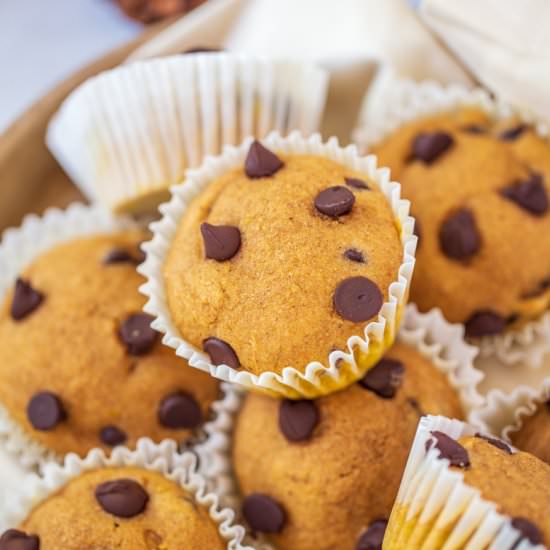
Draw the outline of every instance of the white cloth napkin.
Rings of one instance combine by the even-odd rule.
[[[421,18],[426,24],[481,83],[491,90],[499,97],[513,105],[531,111],[538,117],[550,122],[550,2],[546,0],[464,0],[457,2],[446,0],[421,0],[418,7]]]

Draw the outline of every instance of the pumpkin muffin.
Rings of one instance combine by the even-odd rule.
[[[377,185],[366,176],[332,160],[320,156],[274,153],[254,141],[243,165],[226,173],[214,181],[191,202],[180,221],[168,251],[163,270],[165,293],[172,320],[182,337],[196,348],[204,349],[215,365],[225,364],[258,375],[268,371],[280,374],[288,366],[303,370],[312,361],[324,362],[332,351],[345,348],[349,337],[362,334],[367,323],[376,319],[388,295],[390,283],[397,280],[403,257],[401,235],[389,203]]]
[[[82,455],[94,447],[109,448],[122,443],[132,447],[140,437],[147,436],[155,441],[170,438],[180,441],[189,439],[208,417],[211,403],[218,397],[219,383],[205,374],[190,368],[170,350],[162,345],[160,335],[150,327],[151,317],[142,313],[144,298],[137,290],[144,280],[136,271],[136,266],[142,259],[138,247],[144,235],[136,230],[109,235],[99,235],[81,238],[55,246],[39,256],[23,271],[4,301],[0,313],[0,403],[31,438],[60,455],[72,451]]]
[[[57,492],[51,495],[35,507],[17,529],[6,531],[0,538],[0,550],[59,550],[75,550],[109,548],[124,550],[181,549],[185,548],[224,549],[228,545],[220,536],[217,524],[211,519],[207,509],[196,504],[193,496],[177,484],[155,472],[136,467],[121,467],[100,469],[87,472],[71,480]]]
[[[522,418],[522,424],[520,428],[510,434],[510,438],[514,446],[522,450],[531,453],[550,465],[550,401],[539,403],[533,414]]]
[[[381,165],[390,166],[393,178],[401,182],[403,196],[411,201],[419,238],[416,269],[410,296],[423,312],[439,306],[451,322],[465,323],[467,333],[471,338],[501,333],[509,328],[516,328],[547,311],[550,299],[550,216],[548,205],[548,187],[550,183],[550,145],[531,128],[514,120],[494,122],[480,110],[465,109],[457,112],[439,114],[404,125],[374,149]]]
[[[248,394],[236,421],[232,453],[233,466],[243,499],[243,515],[252,529],[265,534],[277,547],[298,550],[314,548],[320,550],[337,548],[343,550],[380,548],[386,525],[420,416],[425,413],[446,414],[460,418],[463,413],[458,396],[443,373],[415,349],[398,342],[377,365],[359,382],[342,391],[311,401],[278,400],[258,394]]]

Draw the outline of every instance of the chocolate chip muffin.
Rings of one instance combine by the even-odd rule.
[[[531,453],[550,465],[550,401],[546,400],[538,405],[533,414],[522,418],[522,424],[520,428],[510,434],[510,438],[514,446],[522,450]]]
[[[375,320],[388,296],[390,283],[397,280],[403,257],[401,233],[388,202],[378,185],[366,176],[327,158],[312,155],[284,154],[269,150],[257,141],[250,146],[245,162],[212,182],[193,200],[184,213],[169,248],[163,269],[165,293],[173,323],[187,342],[209,354],[212,363],[260,375],[268,371],[280,374],[289,365],[302,372],[311,361],[325,362],[332,351],[346,348],[348,337],[362,335],[367,322]],[[380,342],[384,350],[391,342]]]
[[[465,109],[457,112],[440,114],[404,125],[374,149],[381,165],[389,166],[395,179],[401,182],[403,195],[411,201],[419,238],[416,269],[410,297],[424,311],[439,306],[450,321],[465,323],[467,334],[473,338],[501,333],[509,328],[517,328],[547,310],[550,299],[550,214],[548,210],[548,187],[550,183],[550,145],[531,128],[514,120],[494,122],[480,110]]]
[[[70,481],[58,491],[32,509],[26,518],[17,529],[10,529],[0,536],[0,550],[59,550],[75,550],[107,548],[138,550],[194,548],[225,549],[227,544],[220,536],[217,524],[211,519],[207,509],[196,504],[194,497],[178,485],[158,473],[137,467],[122,467],[96,470],[84,473]]]
[[[0,403],[31,438],[60,455],[72,451],[82,455],[94,447],[109,448],[119,444],[133,446],[139,437],[146,436],[156,441],[171,438],[181,441],[190,438],[208,417],[211,403],[218,397],[218,381],[188,366],[160,343],[160,335],[150,327],[151,318],[141,312],[145,300],[137,290],[144,280],[136,271],[136,266],[142,259],[138,246],[144,235],[137,230],[123,233],[85,237],[58,245],[40,255],[23,271],[6,297],[0,311]]]
[[[344,390],[316,400],[279,400],[257,394],[248,394],[236,421],[232,454],[233,466],[243,499],[242,509],[245,519],[254,531],[263,533],[279,548],[328,550],[335,548],[347,550],[380,548],[385,528],[420,416],[427,412],[462,417],[462,410],[458,397],[444,374],[414,348],[398,342],[380,362],[369,371],[363,379]]]

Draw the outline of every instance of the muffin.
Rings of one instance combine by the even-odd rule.
[[[105,449],[121,444],[134,446],[139,437],[146,436],[156,441],[168,438],[184,441],[192,437],[208,417],[211,403],[218,398],[218,381],[188,366],[162,345],[160,335],[150,327],[152,318],[141,311],[145,299],[137,292],[144,279],[136,272],[136,266],[142,259],[138,246],[145,236],[140,230],[128,230],[117,233],[85,236],[55,245],[39,255],[22,271],[5,298],[0,313],[0,402],[11,418],[34,441],[58,455],[72,451],[82,455],[96,446]]]
[[[311,401],[278,400],[255,393],[247,394],[236,421],[232,452],[233,469],[243,498],[242,507],[243,514],[252,530],[264,534],[279,548],[306,549],[333,549],[379,548],[419,418],[427,412],[462,417],[463,411],[459,397],[444,374],[416,349],[398,342],[380,362],[357,383],[342,391]]]
[[[116,548],[132,550],[145,550],[167,548],[193,548],[226,549],[226,543],[219,534],[218,526],[211,518],[207,509],[196,504],[192,495],[179,485],[159,473],[142,468],[126,466],[118,468],[105,468],[82,473],[33,508],[18,527],[4,532],[0,539],[0,550],[23,548],[30,550],[52,550],[62,548],[66,550],[80,550],[84,548]]]
[[[173,189],[174,194],[162,220],[154,227],[154,240],[146,245],[151,260],[142,267],[150,282],[143,288],[150,298],[145,310],[154,314],[171,344],[194,365],[226,380],[279,393],[287,397],[316,396],[334,391],[360,378],[392,342],[405,304],[414,260],[414,241],[407,203],[399,200],[399,185],[389,182],[387,171],[377,169],[374,157],[360,158],[354,148],[340,149],[334,141],[322,145],[317,137],[302,139],[298,134],[286,139],[274,134],[264,144],[249,141],[206,164],[183,185]]]
[[[516,430],[511,430],[510,434],[510,438],[513,445],[522,450],[532,454],[550,465],[550,402],[547,397],[544,401],[533,404],[533,411],[521,419],[521,426]]]
[[[478,108],[463,108],[413,121],[402,126],[373,149],[381,164],[389,166],[393,176],[402,183],[403,196],[411,201],[419,242],[416,271],[410,298],[424,311],[438,306],[450,321],[464,323],[471,338],[493,335],[517,328],[547,311],[550,298],[550,260],[547,253],[550,246],[550,215],[548,211],[548,186],[550,182],[550,146],[531,128],[514,119],[495,121]]]
[[[550,541],[550,522],[546,513],[550,500],[547,489],[550,482],[550,466],[530,454],[514,450],[501,440],[476,433],[474,429],[459,422],[441,418],[427,417],[421,421],[402,484],[386,533],[384,549],[457,548],[497,548],[501,549],[528,548]]]

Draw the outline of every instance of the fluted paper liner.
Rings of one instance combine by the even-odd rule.
[[[504,440],[510,442],[511,434],[521,429],[526,419],[534,414],[542,404],[546,403],[550,397],[550,377],[546,377],[538,388],[522,385],[515,387],[510,393],[506,393],[499,389],[493,389],[487,395],[485,404],[472,413],[471,422],[485,432],[495,434]]]
[[[25,217],[20,227],[7,229],[3,234],[0,246],[0,297],[4,297],[11,288],[20,272],[40,254],[63,242],[89,235],[113,232],[136,226],[134,222],[125,218],[115,218],[105,209],[99,206],[89,207],[75,202],[65,210],[48,209],[43,216],[29,215]],[[0,445],[19,460],[22,465],[28,468],[38,465],[41,461],[53,458],[53,453],[31,438],[27,432],[20,427],[0,403]]]
[[[406,123],[431,115],[455,110],[465,107],[478,107],[495,120],[501,120],[514,115],[524,122],[533,125],[539,135],[549,141],[550,131],[548,126],[536,120],[531,113],[515,109],[501,101],[492,98],[487,91],[480,88],[470,90],[460,85],[444,86],[430,80],[420,83],[404,80],[395,85],[386,98],[383,108],[367,121],[359,120],[358,126],[354,132],[354,139],[361,149],[367,151]],[[537,319],[527,322],[517,329],[507,331],[502,334],[483,337],[479,342],[482,356],[496,356],[505,364],[516,364],[521,363],[534,367],[541,367],[545,353],[550,352],[550,312],[546,312]]]
[[[179,223],[192,199],[218,177],[236,166],[242,166],[251,142],[250,138],[238,147],[226,147],[223,154],[216,158],[208,157],[200,169],[189,171],[185,183],[173,187],[171,201],[159,207],[163,218],[151,225],[154,238],[143,246],[148,258],[138,269],[148,280],[140,289],[149,298],[144,310],[155,317],[152,327],[164,334],[163,342],[176,350],[177,354],[188,360],[190,365],[210,373],[214,377],[289,398],[314,397],[335,391],[348,385],[362,376],[380,357],[393,341],[397,332],[402,311],[406,303],[414,264],[416,238],[412,233],[414,221],[409,215],[409,202],[400,198],[400,184],[390,181],[389,170],[377,168],[376,157],[359,157],[355,146],[340,147],[335,137],[324,144],[318,134],[305,138],[296,131],[286,138],[276,133],[271,134],[262,142],[270,149],[288,154],[307,154],[326,157],[367,175],[380,189],[390,205],[400,232],[403,249],[403,260],[394,281],[389,286],[389,301],[385,302],[376,320],[367,324],[361,333],[348,339],[346,350],[338,350],[307,365],[288,366],[279,374],[271,371],[256,375],[244,370],[236,370],[226,365],[214,366],[208,356],[185,340],[172,321],[165,294],[162,270],[165,258]]]
[[[438,309],[425,313],[419,313],[414,305],[407,305],[397,340],[416,349],[433,363],[435,367],[446,375],[450,384],[457,392],[466,417],[469,418],[471,413],[484,404],[484,400],[476,388],[484,375],[475,368],[473,362],[478,352],[477,348],[466,343],[463,338],[463,327],[459,325],[452,325],[445,320]],[[231,460],[231,444],[235,421],[241,406],[244,392],[237,386],[222,384],[227,398],[218,404],[216,419],[208,426],[209,442],[208,453],[199,452],[205,475],[214,480],[213,487],[220,496],[224,505],[240,510],[238,490],[233,474]]]
[[[541,545],[535,546],[525,539],[515,547],[516,542],[521,535],[512,525],[510,518],[498,512],[495,504],[483,499],[479,491],[465,483],[463,473],[449,468],[449,460],[440,458],[438,450],[433,447],[426,451],[426,442],[431,439],[431,431],[440,431],[454,439],[476,435],[477,429],[465,423],[439,416],[429,416],[421,418],[386,532],[383,546],[384,550],[420,550],[437,549],[448,550],[462,548],[469,550],[481,550],[544,549]]]
[[[234,522],[235,515],[232,510],[220,506],[219,497],[208,489],[207,480],[197,472],[197,457],[192,453],[177,454],[177,443],[168,440],[155,444],[147,438],[139,439],[135,451],[122,446],[114,449],[108,456],[100,449],[92,449],[84,459],[74,454],[67,454],[62,465],[52,461],[45,465],[42,477],[31,473],[26,480],[21,496],[13,502],[12,506],[1,519],[1,529],[17,527],[27,516],[31,510],[50,495],[58,491],[71,480],[86,472],[106,468],[129,467],[137,467],[156,472],[177,484],[190,494],[196,503],[208,510],[211,519],[217,525],[221,538],[227,541],[227,548],[234,550],[252,550],[250,546],[243,546],[245,531],[244,527]],[[106,546],[110,541],[105,541]]]
[[[291,130],[299,130],[308,135],[318,130],[325,103],[328,81],[327,73],[313,64],[296,61],[280,61],[223,53],[179,55],[132,63],[103,73],[85,82],[67,98],[50,124],[47,135],[48,147],[73,180],[87,196],[116,211],[139,213],[154,211],[158,204],[169,197],[169,187],[181,181],[187,168],[199,166],[205,155],[219,154],[225,144],[240,144],[247,136],[263,137],[273,129],[287,135]]]

